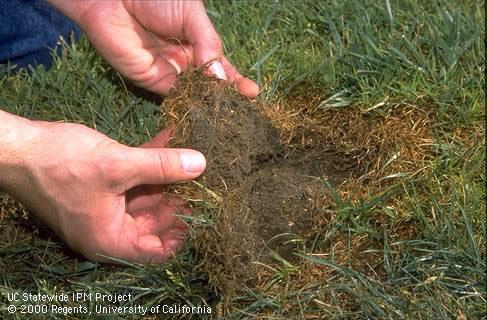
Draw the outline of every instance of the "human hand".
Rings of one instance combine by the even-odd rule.
[[[259,88],[255,82],[242,76],[229,62],[223,54],[222,43],[206,13],[203,2],[198,1],[83,1],[49,0],[57,7],[81,26],[94,46],[109,63],[123,75],[142,87],[160,94],[167,94],[175,83],[177,74],[192,64],[199,66],[214,60],[209,69],[218,77],[233,82],[241,93],[250,97],[258,96]]]
[[[26,150],[22,151],[24,171],[10,185],[10,193],[30,208],[45,222],[73,249],[92,261],[115,262],[103,256],[137,262],[162,262],[171,256],[182,243],[187,226],[178,215],[187,215],[191,212],[184,201],[169,197],[162,197],[162,185],[195,178],[203,172],[206,164],[203,154],[192,150],[163,148],[170,136],[169,131],[164,131],[141,148],[133,148],[122,145],[98,132],[81,125],[58,123],[37,122],[29,130],[34,132]]]

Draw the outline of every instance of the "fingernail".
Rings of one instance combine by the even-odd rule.
[[[173,59],[171,58],[167,60],[176,70],[178,75],[179,74],[181,73],[181,66]]]
[[[210,71],[218,78],[222,80],[226,80],[227,78],[223,67],[221,63],[217,61],[215,61],[209,68]]]
[[[189,174],[200,174],[205,170],[206,164],[206,160],[204,156],[200,152],[196,151],[182,151],[180,154],[180,160],[181,160],[184,171]]]

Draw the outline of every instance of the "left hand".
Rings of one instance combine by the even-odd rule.
[[[29,208],[35,215],[52,229],[73,249],[92,261],[113,262],[112,258],[135,262],[161,263],[171,257],[182,244],[188,229],[183,217],[192,213],[185,201],[174,196],[162,193],[164,185],[196,178],[205,170],[206,161],[201,153],[187,149],[165,148],[171,132],[165,130],[141,148],[125,146],[94,130],[78,124],[31,121],[0,111],[0,189],[6,191]]]

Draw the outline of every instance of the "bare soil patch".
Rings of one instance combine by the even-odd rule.
[[[351,240],[349,234],[337,232],[333,238],[325,239],[331,225],[335,225],[337,208],[333,197],[337,196],[352,206],[367,201],[368,195],[393,189],[399,180],[408,175],[420,175],[425,172],[432,158],[432,113],[411,105],[398,105],[385,115],[364,111],[358,106],[341,109],[327,109],[320,106],[323,96],[306,85],[296,88],[285,98],[272,104],[258,104],[240,95],[224,82],[204,76],[201,70],[193,70],[180,75],[176,91],[162,103],[167,125],[176,129],[171,146],[192,148],[204,152],[208,161],[207,170],[198,182],[176,185],[172,190],[190,201],[195,216],[204,218],[191,220],[193,234],[190,242],[195,260],[195,271],[206,273],[213,288],[223,294],[225,304],[230,302],[236,292],[244,287],[261,288],[269,281],[269,270],[254,262],[280,267],[276,255],[302,267],[309,265],[292,254],[312,247],[313,253],[327,256],[331,253],[337,262],[348,262],[374,277],[380,277],[381,256],[370,255],[370,248],[382,248],[380,237],[355,236]],[[298,278],[319,276],[324,281],[333,271],[325,266],[314,265],[310,271]],[[371,216],[371,223],[382,224],[385,217]],[[393,203],[401,196],[392,195],[386,201]],[[288,283],[299,288],[304,280]],[[394,228],[401,227],[401,220],[395,222]],[[329,185],[334,186],[334,196],[330,192]]]
[[[268,241],[278,235],[285,233],[294,233],[301,234],[310,229],[306,222],[313,214],[313,205],[311,194],[319,190],[322,183],[318,177],[326,177],[334,183],[342,182],[346,174],[336,169],[342,159],[333,154],[323,153],[319,147],[300,149],[283,144],[280,139],[280,133],[262,113],[257,105],[229,90],[222,92],[214,89],[206,91],[199,104],[193,103],[191,109],[185,114],[188,121],[186,146],[202,151],[208,158],[209,164],[204,176],[206,186],[213,190],[217,190],[234,195],[233,201],[240,203],[235,209],[238,213],[247,212],[252,216],[255,229],[249,236],[257,236],[257,240]],[[237,218],[237,212],[233,214]]]
[[[216,209],[211,218],[215,223],[210,227],[195,226],[193,241],[197,253],[205,261],[200,266],[217,277],[218,286],[233,291],[235,285],[254,281],[255,275],[253,260],[268,261],[268,253],[272,251],[287,259],[294,260],[293,254],[300,242],[309,239],[316,230],[314,226],[315,216],[321,212],[317,206],[316,196],[323,193],[324,179],[337,186],[353,174],[351,168],[343,169],[342,164],[348,162],[346,155],[324,147],[325,141],[316,140],[314,144],[296,144],[284,141],[282,133],[265,113],[263,107],[240,95],[228,86],[215,79],[211,79],[194,70],[180,78],[175,92],[164,101],[163,109],[166,113],[169,126],[176,127],[172,146],[193,148],[204,153],[208,162],[207,169],[200,181],[209,194],[217,193],[216,198],[210,198],[198,187],[178,186],[175,191],[190,199],[207,199],[215,205],[195,206],[195,215],[204,214],[210,206]]]

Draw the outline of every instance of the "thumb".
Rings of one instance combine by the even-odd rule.
[[[141,145],[138,147],[145,148],[161,148],[165,147],[172,137],[174,132],[174,128],[165,128],[158,134],[155,137]]]
[[[219,36],[205,11],[204,5],[202,2],[198,2],[197,7],[193,7],[197,5],[191,2],[191,18],[186,20],[187,22],[184,31],[186,37],[193,47],[193,55],[197,66],[201,66],[211,61],[215,60],[209,67],[209,71],[219,78],[225,80],[227,79],[222,63],[218,61],[223,55],[222,41]]]
[[[131,149],[127,154],[126,162],[127,166],[127,176],[129,188],[144,184],[167,184],[194,179],[201,175],[206,167],[206,159],[200,152],[188,149],[162,148],[156,149],[134,148],[129,148]]]

